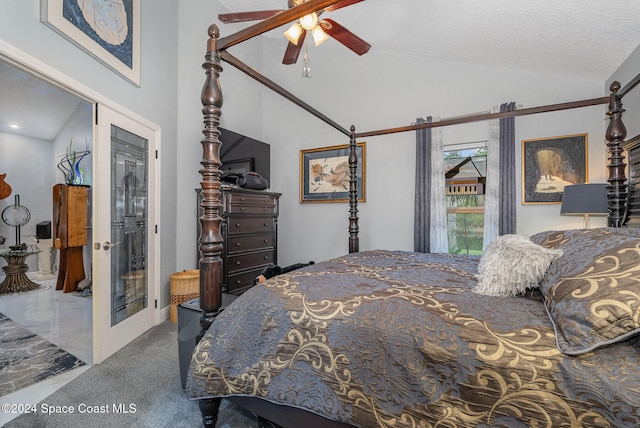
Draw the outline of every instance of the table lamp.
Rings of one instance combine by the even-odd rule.
[[[585,229],[590,228],[590,215],[605,215],[608,213],[607,204],[607,183],[586,183],[566,186],[564,188],[560,213],[562,215],[584,215]]]

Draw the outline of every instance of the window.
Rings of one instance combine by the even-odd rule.
[[[445,147],[444,157],[446,176],[446,187],[447,225],[449,248],[449,253],[462,254],[481,254],[483,246],[484,218],[485,190],[486,183],[487,147],[485,142],[470,145]]]

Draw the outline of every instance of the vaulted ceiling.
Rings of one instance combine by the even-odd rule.
[[[640,1],[636,0],[483,0],[366,0],[331,12],[331,17],[372,45],[371,52],[382,52],[488,65],[575,77],[605,82],[640,43]],[[53,139],[77,105],[78,99],[31,76],[0,63],[0,132],[11,132],[46,139]],[[287,8],[287,0],[219,0],[224,7],[219,13]],[[224,36],[244,28],[251,23],[220,24]],[[286,44],[283,34],[285,27],[266,33],[262,37],[282,39],[283,49]],[[333,39],[319,47],[325,49],[346,49]],[[23,130],[17,131],[8,128],[9,122],[22,121]]]
[[[366,0],[331,12],[329,16],[372,45],[371,51],[489,65],[605,81],[640,43],[640,0],[532,0]],[[220,0],[226,8],[219,13],[287,8],[287,0]],[[222,24],[223,37],[246,27],[248,23]],[[286,44],[282,34],[286,27],[266,33],[263,37],[283,38],[283,49]],[[333,39],[321,46],[333,45],[345,49]]]

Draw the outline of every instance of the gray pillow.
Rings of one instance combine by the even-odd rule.
[[[549,249],[534,243],[528,238],[520,235],[509,234],[500,236],[493,240],[484,251],[478,266],[478,283],[472,290],[479,294],[504,297],[515,296],[523,293],[529,288],[536,288],[551,264],[562,254],[562,250]]]
[[[624,228],[600,228],[545,232],[532,236],[532,240],[548,248],[561,249],[564,253],[549,270],[540,287],[550,319],[554,326],[558,348],[567,355],[579,355],[606,345],[614,344],[640,332],[640,232]]]

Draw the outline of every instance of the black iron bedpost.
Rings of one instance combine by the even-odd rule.
[[[358,160],[357,155],[357,147],[355,130],[355,126],[353,124],[350,128],[351,133],[350,138],[350,146],[349,163],[350,177],[349,200],[350,209],[349,224],[349,253],[359,252],[359,241],[358,234],[359,230],[358,221],[358,210],[357,206],[358,202],[357,181],[357,177],[356,173]]]
[[[609,122],[606,133],[607,144],[607,148],[609,155],[609,162],[607,166],[609,175],[608,178],[609,185],[607,187],[608,211],[608,227],[619,227],[623,226],[624,220],[625,208],[628,192],[625,173],[626,164],[624,161],[623,149],[621,146],[627,134],[626,129],[622,120],[622,113],[625,111],[622,106],[621,97],[617,95],[621,86],[619,82],[615,81],[610,85],[610,100],[607,114],[609,117]]]

